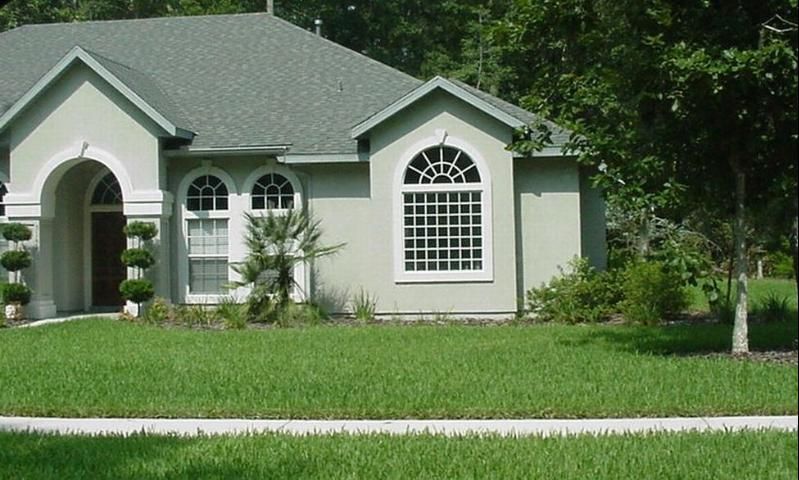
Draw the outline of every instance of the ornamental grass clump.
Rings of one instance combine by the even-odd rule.
[[[31,266],[32,262],[31,254],[24,247],[24,243],[32,238],[32,231],[28,226],[18,223],[9,223],[3,227],[2,234],[5,239],[13,244],[13,248],[0,256],[0,264],[8,271],[12,273],[13,281],[2,285],[2,293],[3,301],[7,308],[5,314],[6,318],[17,320],[22,318],[22,307],[30,302],[32,293],[30,288],[22,282],[21,271]]]
[[[127,237],[134,240],[135,246],[122,252],[121,257],[122,263],[134,270],[134,278],[124,280],[119,287],[122,297],[126,300],[137,304],[137,317],[141,311],[141,304],[153,298],[155,293],[153,283],[145,277],[145,271],[155,264],[155,259],[148,247],[151,240],[156,237],[158,231],[155,223],[135,221],[125,226],[124,232]]]

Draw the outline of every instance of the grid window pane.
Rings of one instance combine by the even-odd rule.
[[[190,293],[213,294],[223,293],[224,287],[228,280],[228,219],[192,219],[187,221],[189,268]]]
[[[409,272],[482,270],[482,248],[482,216],[480,207],[482,198],[481,192],[454,192],[421,194],[407,193],[403,194],[404,268]]]
[[[228,280],[228,266],[227,259],[209,258],[190,258],[189,266],[190,288],[191,293],[202,294],[215,294],[222,293],[225,285]]]

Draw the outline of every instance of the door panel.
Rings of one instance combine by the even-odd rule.
[[[123,231],[126,221],[122,212],[93,212],[92,219],[92,301],[94,306],[122,306],[124,302],[119,292],[119,285],[126,277],[126,269],[120,258],[122,252],[126,247],[126,238]]]

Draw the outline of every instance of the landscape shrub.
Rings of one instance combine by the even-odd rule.
[[[32,293],[29,287],[20,283],[7,283],[2,285],[3,304],[8,304],[17,303],[24,306],[30,302]]]
[[[361,288],[358,294],[355,295],[351,303],[351,308],[355,319],[362,323],[365,323],[374,319],[376,311],[376,298],[368,292]]]
[[[785,278],[789,279],[794,278],[795,274],[793,266],[793,257],[783,252],[778,251],[769,255],[772,264],[771,273],[774,277],[781,278]]]
[[[158,231],[155,223],[136,221],[126,225],[123,230],[127,237],[135,239],[136,245],[123,251],[121,255],[121,261],[127,266],[135,269],[135,277],[122,282],[119,287],[119,291],[124,299],[136,303],[139,307],[136,313],[141,314],[141,304],[153,298],[155,292],[152,282],[144,276],[146,270],[155,263],[155,257],[144,247],[146,243],[157,235]]]
[[[276,323],[277,325],[282,327],[313,326],[320,325],[329,318],[328,314],[318,305],[310,303],[290,303],[281,311]]]
[[[152,303],[145,311],[143,318],[144,322],[159,325],[165,323],[173,318],[172,308],[169,302],[165,299],[157,296]]]
[[[531,315],[537,320],[571,324],[580,323],[591,323],[605,320],[616,311],[621,292],[614,271],[598,272],[584,259],[576,258],[569,263],[568,268],[560,270],[560,275],[541,287],[531,289],[527,294],[527,306]]]
[[[121,262],[127,266],[138,268],[143,270],[148,268],[154,264],[155,260],[152,254],[148,251],[142,248],[130,248],[123,251],[121,255]]]
[[[235,298],[227,296],[225,296],[217,308],[217,315],[222,321],[225,328],[230,329],[244,329],[247,324],[247,314],[246,305],[237,302]]]
[[[7,223],[2,226],[2,235],[7,241],[19,243],[27,241],[32,238],[32,230],[24,224],[16,223]]]
[[[626,321],[651,325],[660,323],[664,318],[684,310],[689,304],[687,290],[683,279],[680,274],[666,268],[662,262],[655,261],[631,263],[625,270],[622,277],[623,300],[619,306]]]
[[[208,307],[201,305],[195,304],[193,305],[182,305],[175,308],[175,321],[180,323],[188,327],[206,327],[211,326],[217,323],[219,319],[217,309]]]
[[[774,292],[769,292],[765,297],[756,302],[753,309],[753,313],[760,321],[767,322],[778,322],[783,321],[796,320],[796,313],[790,308],[790,301],[788,297]]]
[[[128,279],[121,282],[119,288],[121,295],[125,299],[135,303],[140,304],[152,298],[154,294],[154,288],[151,282],[146,279]]]
[[[14,247],[0,256],[0,263],[7,270],[13,274],[13,282],[2,285],[3,304],[24,305],[30,303],[32,292],[22,281],[20,271],[30,266],[32,262],[30,253],[26,251],[23,242],[30,240],[32,236],[32,231],[28,226],[18,223],[7,223],[2,228],[2,235],[8,241],[13,243]],[[15,317],[21,318],[23,314],[20,308],[13,307]]]
[[[134,221],[126,225],[123,229],[124,234],[129,238],[138,238],[143,241],[147,241],[151,240],[157,236],[158,230],[155,224],[151,222]]]
[[[30,267],[32,263],[32,259],[30,253],[24,250],[9,250],[0,255],[0,263],[7,271],[18,271]]]

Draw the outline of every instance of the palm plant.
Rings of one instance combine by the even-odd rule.
[[[286,311],[290,303],[290,292],[294,286],[300,287],[292,276],[295,267],[311,260],[333,254],[344,245],[323,246],[320,242],[322,232],[319,222],[306,212],[297,209],[276,215],[269,211],[266,215],[256,215],[245,212],[246,226],[245,242],[249,253],[243,262],[233,265],[233,269],[241,275],[241,280],[233,283],[233,287],[251,287],[247,302],[248,317],[252,320],[270,320],[279,319],[281,314]]]

